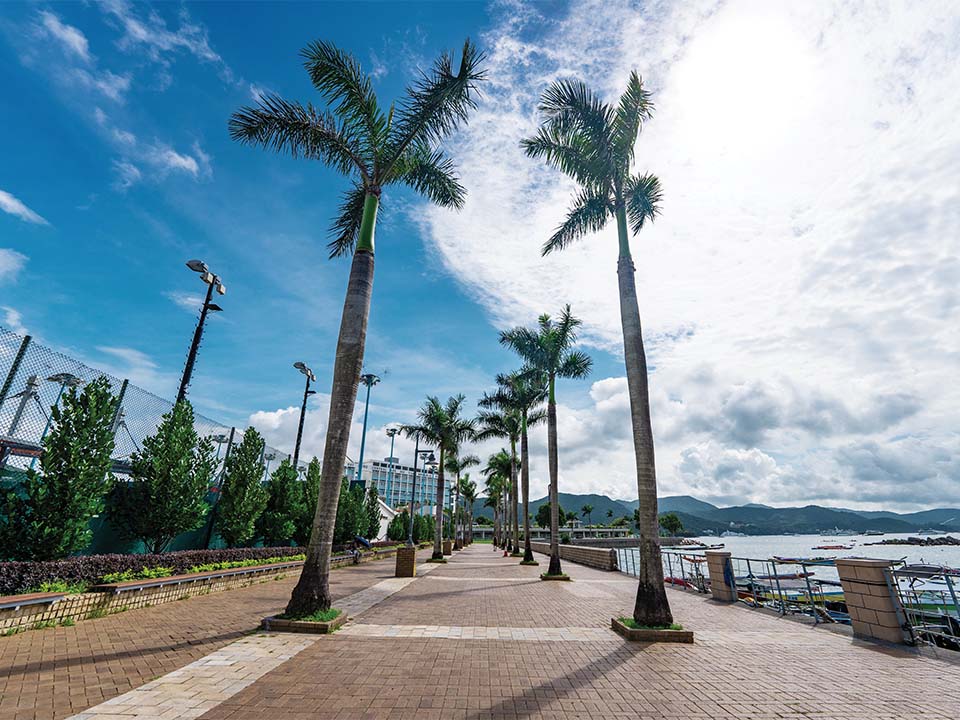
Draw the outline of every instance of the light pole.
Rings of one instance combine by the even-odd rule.
[[[386,486],[386,503],[392,507],[390,500],[390,493],[392,481],[394,458],[394,447],[395,437],[399,431],[397,428],[388,428],[386,432],[391,441],[390,454],[388,461],[388,476]]]
[[[215,286],[219,295],[225,295],[225,287],[218,275],[211,273],[205,263],[199,260],[193,259],[186,263],[187,267],[200,275],[202,280],[208,285],[197,326],[193,338],[177,396],[177,402],[184,400],[192,375],[197,353],[201,340],[208,311],[218,312],[223,310],[220,306],[211,302],[212,293]]]
[[[416,439],[414,458],[413,478],[412,482],[411,491],[409,513],[408,539],[407,546],[413,547],[414,506],[416,499],[417,469],[419,457],[423,455],[428,463],[433,460],[433,452],[429,450],[419,450],[419,434]]]
[[[294,367],[306,376],[306,380],[299,421],[298,430],[293,460],[293,467],[298,468],[299,455],[300,451],[305,414],[309,395],[316,393],[310,389],[311,381],[315,382],[316,378],[312,370],[301,361],[294,362]]]
[[[266,460],[265,469],[264,474],[265,478],[269,478],[269,471],[271,462],[276,458],[276,453],[268,453],[264,455],[264,460]]]
[[[361,374],[360,381],[367,387],[365,406],[362,435],[361,436],[361,442],[357,472],[357,477],[356,482],[363,488],[364,486],[362,478],[365,441],[369,406],[370,392],[372,386],[380,382],[380,378],[376,375],[371,373]]]
[[[54,382],[59,384],[59,388],[57,396],[49,414],[39,440],[41,447],[52,422],[53,409],[58,406],[66,387],[76,388],[83,384],[82,379],[70,373],[64,372],[52,375],[46,378],[47,381]],[[31,461],[29,467],[33,468],[37,459],[35,456]]]

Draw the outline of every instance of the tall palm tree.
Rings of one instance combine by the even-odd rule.
[[[489,456],[486,465],[480,472],[486,477],[488,497],[498,500],[499,510],[494,510],[500,519],[499,539],[501,547],[507,547],[509,541],[507,538],[508,532],[505,528],[511,519],[507,511],[507,504],[508,490],[513,481],[515,470],[515,456],[504,448]]]
[[[481,410],[477,418],[479,426],[476,439],[481,440],[493,437],[509,439],[510,445],[510,471],[507,484],[504,490],[506,532],[504,534],[507,541],[504,548],[519,556],[519,524],[517,514],[518,481],[517,462],[517,444],[520,439],[522,419],[520,413],[513,409],[505,409],[500,411]]]
[[[498,387],[496,391],[490,394],[485,394],[479,403],[480,407],[494,407],[519,413],[520,417],[520,463],[522,510],[524,526],[524,555],[522,564],[535,564],[531,543],[529,508],[529,463],[528,428],[546,421],[546,413],[542,406],[547,394],[546,388],[539,373],[521,372],[507,374],[499,374],[496,379]]]
[[[466,521],[466,529],[464,541],[467,546],[473,543],[473,507],[477,497],[477,486],[475,482],[471,480],[469,473],[463,475],[459,482],[460,488],[459,492],[463,499]]]
[[[492,508],[494,516],[494,531],[493,543],[495,547],[499,547],[501,540],[501,513],[500,509],[502,500],[503,488],[503,480],[498,474],[490,473],[485,470],[481,472],[486,476],[485,486],[486,499],[483,506]]]
[[[548,453],[550,482],[549,487],[549,498],[551,506],[551,557],[547,575],[562,575],[559,551],[558,451],[557,446],[556,383],[557,378],[582,379],[589,374],[592,364],[591,358],[583,352],[572,349],[576,339],[576,331],[582,322],[573,316],[568,305],[562,311],[559,319],[555,321],[547,314],[541,315],[536,329],[519,327],[501,333],[500,341],[514,350],[526,363],[528,373],[540,376],[547,388]]]
[[[418,424],[401,426],[401,431],[408,437],[417,437],[438,448],[439,459],[436,494],[435,528],[433,560],[443,560],[442,543],[446,458],[464,442],[473,439],[475,432],[475,420],[463,417],[464,395],[460,394],[449,398],[444,405],[435,397],[428,397],[425,403],[418,412]]]
[[[454,507],[455,511],[459,506],[461,487],[461,473],[470,467],[475,466],[480,464],[480,459],[474,455],[459,456],[459,448],[456,448],[456,452],[450,455],[446,462],[446,470],[455,475],[455,482]],[[462,549],[462,538],[459,529],[459,524],[454,519],[454,549]]]
[[[588,504],[584,504],[581,509],[581,516],[587,518],[588,522],[588,525],[592,525],[592,516],[593,506]]]
[[[582,187],[565,219],[543,246],[543,255],[562,249],[575,240],[602,229],[612,215],[616,220],[619,247],[618,274],[620,309],[640,504],[640,569],[634,619],[644,625],[670,624],[672,617],[665,590],[658,541],[658,515],[654,447],[650,414],[647,368],[636,292],[635,271],[629,244],[629,233],[636,234],[659,213],[662,194],[658,178],[651,174],[631,174],[636,140],[644,122],[652,116],[652,101],[636,72],[631,73],[626,90],[615,107],[604,102],[580,81],[557,81],[543,93],[539,108],[544,122],[535,136],[521,141],[528,156],[542,159],[574,179]]]
[[[330,608],[329,560],[341,480],[362,364],[373,282],[375,225],[383,188],[402,183],[444,207],[462,208],[465,192],[454,171],[453,163],[437,145],[466,119],[476,100],[476,84],[484,78],[480,68],[482,56],[469,40],[464,43],[457,72],[452,54],[444,53],[435,62],[431,72],[422,76],[408,91],[399,105],[384,111],[359,63],[348,53],[325,41],[312,42],[300,53],[312,83],[327,105],[326,110],[273,95],[264,96],[255,106],[241,108],[229,118],[230,137],[239,142],[321,162],[352,178],[331,228],[330,257],[353,255],[336,352],[318,505],[303,570],[287,606],[288,615],[302,616]]]

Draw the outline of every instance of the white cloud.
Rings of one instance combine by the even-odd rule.
[[[251,99],[255,102],[260,102],[265,96],[270,95],[272,91],[255,83],[251,83],[248,85],[248,89]]]
[[[16,280],[17,277],[29,258],[16,250],[8,248],[0,248],[0,283]]]
[[[139,168],[130,162],[121,160],[113,160],[113,167],[116,177],[114,184],[115,188],[120,191],[124,191],[140,181],[142,178],[142,174]]]
[[[535,101],[546,84],[559,77],[579,76],[609,99],[615,99],[632,67],[642,72],[658,108],[637,146],[637,170],[657,172],[666,191],[662,217],[632,242],[649,356],[661,487],[672,493],[696,490],[682,460],[737,458],[751,468],[715,487],[716,494],[784,503],[816,492],[823,499],[850,495],[857,478],[842,468],[842,445],[872,443],[883,449],[893,432],[957,457],[956,438],[946,430],[960,424],[960,393],[953,381],[960,353],[954,319],[960,304],[960,188],[954,179],[960,159],[960,42],[960,8],[952,3],[871,5],[836,3],[697,2],[673,3],[576,1],[561,20],[542,18],[524,5],[487,37],[489,79],[480,108],[451,147],[469,196],[462,214],[422,207],[423,225],[432,249],[500,327],[526,322],[568,300],[585,322],[584,341],[619,355],[621,346],[616,282],[616,238],[613,226],[555,256],[540,258],[539,247],[564,216],[574,190],[571,182],[522,154],[517,141],[536,129]],[[613,448],[588,467],[574,456],[560,462],[566,490],[618,486],[620,496],[635,495],[629,435],[621,431]],[[614,417],[597,407],[567,412],[568,432],[627,426],[626,405],[613,394],[602,402],[621,404]],[[904,504],[893,474],[885,480],[889,501]],[[815,470],[838,480],[835,490],[813,481]],[[757,461],[755,452],[774,459],[782,475]],[[892,443],[889,450],[910,458],[909,444]],[[766,467],[772,481],[745,481]],[[941,498],[960,500],[960,488]],[[878,491],[865,504],[883,503]]]
[[[26,335],[31,334],[22,321],[22,314],[14,308],[7,306],[0,306],[0,308],[3,312],[3,316],[2,325],[13,332],[22,335]]]
[[[54,38],[60,42],[67,51],[85,62],[89,62],[91,58],[88,41],[84,34],[77,28],[62,22],[56,14],[48,11],[41,11],[40,15],[43,26]]]
[[[29,223],[41,225],[50,225],[48,221],[27,206],[15,196],[8,192],[0,190],[0,210],[19,218],[24,221]]]
[[[204,300],[203,296],[193,293],[178,291],[168,291],[163,295],[173,302],[179,307],[193,314],[197,313]]]
[[[162,370],[154,359],[148,354],[136,348],[117,346],[97,346],[96,350],[103,356],[90,364],[115,377],[128,379],[132,383],[162,397],[169,397],[178,385],[179,374]]]

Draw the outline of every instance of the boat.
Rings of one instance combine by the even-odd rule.
[[[862,533],[862,534],[866,536],[881,536],[886,534],[885,532],[876,530],[869,530]]]
[[[773,561],[785,564],[820,565],[834,565],[835,557],[795,557],[773,556],[769,559]]]
[[[853,549],[853,545],[821,545],[819,546],[815,546],[811,549],[822,550],[848,550]]]
[[[695,563],[701,563],[706,562],[707,558],[700,556],[680,555],[682,559],[688,562]]]

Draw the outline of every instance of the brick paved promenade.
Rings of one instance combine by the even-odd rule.
[[[412,581],[391,579],[392,561],[334,572],[335,586],[354,620],[330,638],[261,633],[230,643],[231,636],[250,629],[260,616],[283,605],[290,580],[128,613],[63,629],[32,632],[0,641],[0,662],[16,661],[19,680],[6,682],[0,717],[14,717],[7,701],[11,687],[48,686],[35,697],[54,700],[15,717],[65,716],[64,693],[73,712],[120,693],[174,667],[192,664],[83,713],[79,718],[165,717],[244,720],[249,718],[390,720],[625,718],[843,718],[872,720],[956,717],[960,711],[960,665],[909,651],[854,641],[849,637],[737,607],[720,606],[696,594],[669,592],[677,620],[696,632],[695,645],[646,645],[625,642],[606,628],[610,617],[629,613],[636,584],[629,578],[565,563],[575,582],[539,582],[539,568],[523,567],[493,552],[489,545],[475,545]],[[203,624],[198,646],[189,646],[183,616]],[[11,641],[23,644],[16,654],[4,644]]]

